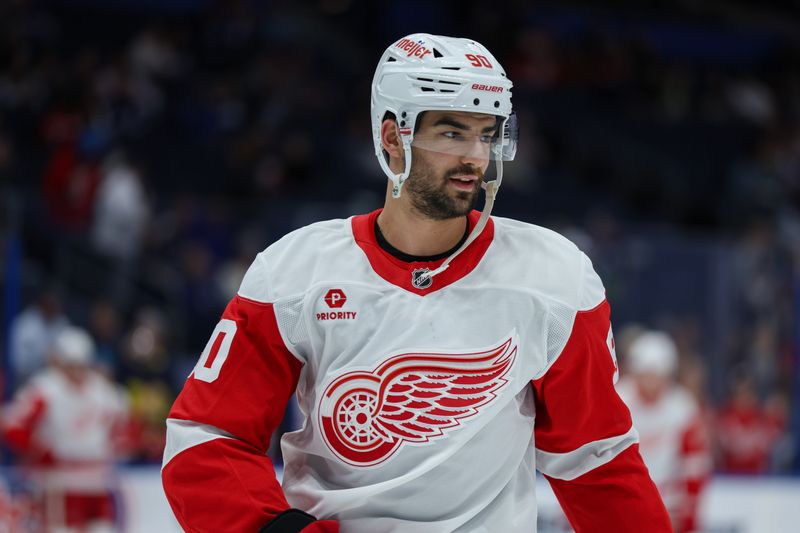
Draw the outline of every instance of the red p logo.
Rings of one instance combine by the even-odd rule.
[[[345,293],[340,289],[330,289],[324,297],[326,304],[331,308],[339,308],[343,307],[347,300]]]

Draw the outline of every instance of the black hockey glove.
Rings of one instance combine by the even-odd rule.
[[[258,533],[298,533],[305,531],[312,533],[333,533],[338,531],[338,525],[335,521],[327,520],[318,521],[315,517],[299,509],[290,509],[274,517],[271,521],[260,529]]]

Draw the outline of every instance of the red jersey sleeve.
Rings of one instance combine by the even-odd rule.
[[[281,420],[288,401],[296,386],[302,364],[286,347],[279,331],[273,306],[236,296],[228,305],[197,364],[172,408],[167,422],[168,430],[162,478],[166,495],[181,526],[188,532],[256,531],[289,507],[266,452],[273,432]]]
[[[681,438],[681,471],[683,475],[682,483],[683,495],[677,513],[673,519],[676,533],[683,533],[695,531],[698,525],[698,511],[700,497],[707,483],[711,470],[711,461],[707,431],[702,416],[699,412],[690,422],[685,429]]]
[[[629,411],[617,394],[614,385],[617,368],[613,352],[609,304],[604,300],[592,309],[577,312],[566,344],[545,374],[531,383],[535,391],[536,411],[535,436],[538,469],[546,476],[576,533],[633,532],[645,531],[657,533],[671,531],[670,522],[658,492],[638,452],[638,436],[633,427]]]
[[[2,421],[2,431],[4,440],[15,452],[35,456],[40,455],[47,452],[40,448],[39,444],[35,442],[34,435],[36,428],[47,409],[47,403],[43,395],[33,385],[28,385],[18,393],[12,402],[4,411]]]

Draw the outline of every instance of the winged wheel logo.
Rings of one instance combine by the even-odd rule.
[[[513,365],[518,349],[512,337],[495,348],[477,353],[406,353],[394,356],[382,363],[373,371],[353,371],[334,379],[326,388],[320,400],[319,421],[325,443],[338,458],[352,466],[370,466],[384,462],[407,443],[422,444],[441,437],[459,427],[464,420],[477,414],[481,408],[494,400],[498,392],[508,381],[505,377]]]

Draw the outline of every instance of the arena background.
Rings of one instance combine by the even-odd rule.
[[[706,507],[707,531],[791,531],[796,509],[774,495],[800,494],[800,68],[800,1],[431,2],[138,0],[13,0],[0,3],[0,224],[4,397],[9,399],[21,380],[9,345],[15,317],[45,297],[58,302],[65,318],[90,330],[98,342],[100,363],[128,392],[136,425],[135,442],[119,468],[129,485],[156,491],[166,412],[254,255],[286,232],[314,221],[370,211],[382,204],[386,180],[376,164],[370,135],[369,86],[379,54],[395,39],[416,31],[475,38],[494,52],[515,84],[513,101],[521,123],[521,146],[515,162],[509,165],[494,213],[551,227],[570,237],[589,254],[605,283],[617,335],[636,324],[666,329],[678,340],[682,379],[702,403],[718,449],[733,437],[714,421],[738,397],[753,400],[760,420],[769,422],[762,465],[751,472],[733,472],[720,453]],[[5,477],[11,493],[22,491],[14,455],[5,453]],[[146,516],[128,505],[129,532]],[[542,526],[558,532],[557,517]]]

